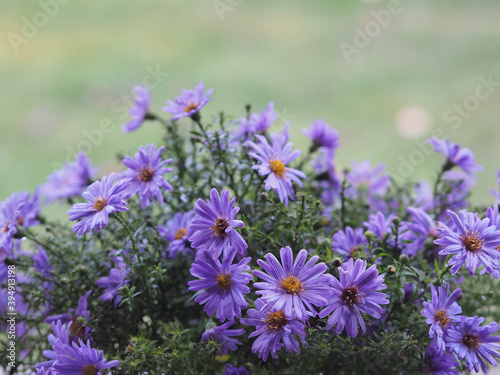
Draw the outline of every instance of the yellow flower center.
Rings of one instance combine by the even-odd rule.
[[[484,241],[483,239],[479,239],[479,233],[477,232],[473,233],[472,231],[469,231],[466,236],[461,236],[462,242],[467,251],[472,252],[476,252],[481,249],[482,249],[484,245]]]
[[[269,162],[269,165],[272,172],[279,178],[284,178],[285,176],[285,166],[283,162],[279,160],[275,159],[271,159]]]
[[[290,294],[296,294],[304,289],[301,282],[297,280],[296,276],[292,276],[285,278],[281,283],[282,287],[284,291]]]
[[[287,324],[287,320],[283,310],[279,310],[278,312],[269,312],[267,318],[263,319],[263,321],[268,324],[267,325],[264,329],[278,330],[282,329]]]
[[[178,229],[175,234],[175,239],[180,240],[178,239],[182,239],[185,235],[186,237],[187,231],[185,228],[180,228],[182,229]]]
[[[154,173],[150,168],[146,166],[140,172],[138,176],[139,181],[148,182],[152,181],[153,177],[154,177]]]
[[[102,197],[98,197],[94,202],[94,204],[92,208],[96,210],[97,211],[101,211],[106,206],[107,200]]]
[[[217,286],[221,289],[225,291],[227,291],[231,288],[232,282],[230,274],[225,274],[227,275],[220,274],[217,278],[216,283],[217,281]]]
[[[184,111],[184,112],[188,113],[189,112],[192,110],[194,110],[198,108],[198,105],[193,103],[188,104],[185,108]]]
[[[446,311],[442,310],[436,312],[434,318],[435,322],[438,322],[441,327],[443,328],[449,324],[451,320],[448,316]]]

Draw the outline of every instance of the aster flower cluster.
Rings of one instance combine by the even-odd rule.
[[[485,371],[500,358],[498,279],[500,275],[500,218],[498,206],[473,208],[468,197],[480,170],[471,151],[449,141],[433,138],[429,141],[444,158],[434,181],[402,182],[384,164],[366,160],[342,166],[340,133],[324,120],[313,120],[309,129],[302,129],[304,143],[296,142],[295,124],[286,123],[280,128],[274,101],[255,114],[250,106],[236,117],[206,115],[214,91],[201,83],[166,101],[162,118],[151,106],[151,95],[142,85],[134,88],[136,99],[130,111],[131,119],[123,127],[124,134],[139,130],[148,120],[162,127],[165,136],[120,159],[123,166],[97,179],[89,158],[82,153],[47,178],[34,192],[15,192],[0,203],[0,342],[16,347],[0,354],[0,364],[10,372],[30,370],[35,374],[224,374],[306,373],[311,374],[394,373],[458,374],[463,371]],[[67,213],[66,220],[52,220],[44,205],[58,199]],[[15,343],[9,338],[15,317]]]

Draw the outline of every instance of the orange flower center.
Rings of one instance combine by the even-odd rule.
[[[269,161],[269,165],[272,172],[279,178],[284,178],[285,176],[285,166],[283,162],[279,160],[275,159],[273,159]]]
[[[152,181],[153,177],[154,177],[154,173],[150,168],[146,166],[140,172],[138,178],[139,180],[144,182],[148,182]]]
[[[301,282],[297,280],[296,276],[292,276],[285,278],[281,283],[282,287],[284,291],[290,294],[296,294],[304,289]]]
[[[175,234],[175,239],[180,240],[178,239],[182,239],[185,235],[186,237],[187,231],[185,228],[180,228],[182,229],[178,229]]]
[[[223,218],[221,218],[216,220],[214,226],[213,225],[210,229],[214,231],[213,237],[215,235],[221,237],[219,238],[223,238],[226,234],[226,230],[229,226],[229,224],[227,220]]]
[[[469,231],[466,236],[461,236],[463,244],[467,251],[472,252],[476,252],[484,247],[484,240],[480,239],[479,238],[479,233],[477,232],[473,233],[472,231]]]
[[[20,226],[23,226],[24,222],[24,218],[21,216],[19,216],[17,224]]]
[[[188,104],[185,108],[184,111],[184,112],[188,113],[189,112],[192,110],[194,110],[198,108],[198,105],[193,103]]]
[[[287,320],[283,310],[281,310],[277,312],[269,312],[267,318],[262,320],[268,325],[265,329],[278,330],[279,330],[286,326],[287,322]]]
[[[227,291],[231,288],[232,282],[230,274],[225,274],[227,275],[220,274],[217,278],[216,283],[217,281],[217,286],[221,289],[225,291]]]
[[[102,197],[98,197],[94,202],[94,204],[92,208],[96,210],[97,211],[101,211],[106,206],[107,200]]]
[[[441,310],[437,312],[436,311],[434,318],[435,322],[438,322],[441,327],[443,328],[449,324],[451,320],[448,316],[447,313],[447,311]]]

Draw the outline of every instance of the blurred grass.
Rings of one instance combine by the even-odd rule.
[[[402,13],[393,16],[389,24],[348,64],[339,46],[343,41],[352,44],[356,27],[363,27],[374,18],[370,11],[387,9],[387,2],[320,1],[303,3],[272,0],[244,1],[220,20],[211,1],[164,0],[138,3],[109,0],[105,2],[71,2],[61,6],[57,14],[15,54],[6,35],[11,31],[20,34],[24,16],[30,19],[41,10],[39,2],[4,2],[0,16],[1,46],[0,55],[0,100],[2,107],[0,114],[0,201],[9,196],[13,191],[31,189],[43,182],[56,165],[68,157],[68,147],[75,149],[84,137],[82,131],[96,129],[102,120],[110,119],[114,130],[89,154],[104,174],[117,167],[113,159],[117,152],[132,152],[147,142],[160,142],[161,129],[152,123],[129,135],[121,134],[120,126],[125,121],[112,107],[113,101],[126,94],[148,74],[146,69],[158,66],[169,75],[152,91],[153,109],[160,113],[165,100],[177,96],[183,88],[190,88],[201,80],[215,89],[212,101],[203,112],[205,116],[216,115],[221,108],[234,117],[242,116],[245,103],[252,103],[255,111],[260,110],[269,101],[274,101],[277,109],[292,116],[292,141],[305,150],[307,145],[299,130],[321,117],[340,131],[342,147],[338,152],[338,161],[343,168],[353,160],[371,159],[375,162],[386,161],[389,171],[397,173],[401,157],[407,159],[411,152],[418,149],[414,141],[396,131],[396,118],[401,109],[416,106],[429,115],[433,128],[441,128],[454,141],[473,150],[479,163],[485,167],[473,197],[475,203],[490,204],[489,190],[497,187],[495,174],[500,165],[500,134],[497,130],[500,93],[496,91],[454,131],[443,119],[444,112],[474,93],[479,77],[493,75],[494,81],[500,81],[500,49],[498,43],[500,2],[492,0],[473,2],[462,0],[430,1],[401,1]],[[409,179],[433,178],[442,159],[432,154],[412,174]],[[430,136],[430,128],[420,138]]]

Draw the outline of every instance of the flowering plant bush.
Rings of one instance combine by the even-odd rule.
[[[33,193],[16,192],[0,204],[0,311],[2,315],[1,364],[12,373],[57,374],[286,374],[417,373],[456,374],[460,371],[486,371],[486,362],[494,366],[500,354],[498,278],[500,274],[500,220],[497,206],[469,208],[468,194],[479,170],[471,151],[447,140],[429,140],[445,158],[434,182],[401,183],[390,177],[382,164],[372,166],[370,161],[357,162],[341,173],[334,160],[339,144],[339,133],[320,119],[303,133],[312,140],[305,157],[288,140],[288,127],[273,133],[270,128],[277,119],[272,102],[258,115],[247,106],[246,117],[229,121],[223,113],[207,122],[199,111],[210,102],[212,92],[201,83],[193,90],[186,90],[163,109],[174,116],[168,121],[150,111],[150,94],[142,87],[135,88],[137,99],[123,132],[136,131],[147,122],[156,122],[165,128],[163,143],[140,146],[136,155],[123,158],[124,170],[94,181],[96,172],[84,153],[55,173]],[[57,200],[68,205],[69,221],[61,223],[45,218],[43,206]]]

